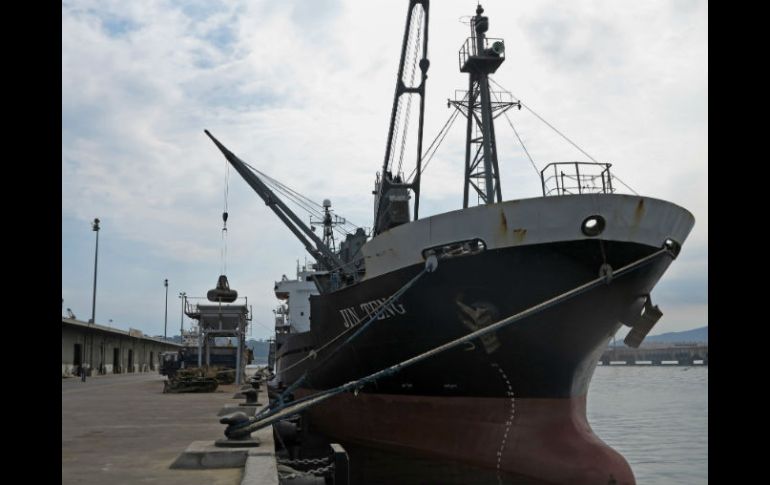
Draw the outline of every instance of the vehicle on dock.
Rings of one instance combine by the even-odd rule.
[[[190,368],[186,369],[179,369],[169,376],[168,380],[164,381],[163,393],[187,393],[214,392],[220,383],[224,384],[228,382],[222,382],[216,377],[211,374],[217,371],[198,368]]]

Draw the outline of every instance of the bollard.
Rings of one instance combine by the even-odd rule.
[[[228,425],[225,431],[226,438],[221,438],[215,441],[215,446],[222,447],[254,447],[259,446],[260,443],[258,439],[252,438],[250,434],[244,436],[239,438],[229,438],[229,431],[230,431],[248,423],[250,420],[248,416],[243,412],[239,411],[224,416],[220,419],[220,423]]]
[[[249,379],[249,383],[254,389],[259,390],[261,386],[261,381],[262,381],[261,377],[253,376]]]
[[[329,445],[333,449],[334,477],[334,485],[349,485],[350,481],[349,474],[349,459],[347,453],[341,445],[337,443],[333,443]]]
[[[246,401],[238,403],[239,406],[256,406],[260,404],[257,400],[258,394],[258,390],[252,388],[245,390],[241,391],[239,394],[246,396]]]

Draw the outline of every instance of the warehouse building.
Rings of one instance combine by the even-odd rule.
[[[62,377],[77,375],[81,364],[89,375],[146,372],[158,372],[161,352],[178,350],[182,346],[170,341],[146,336],[139,330],[131,329],[127,331],[100,325],[62,317]]]

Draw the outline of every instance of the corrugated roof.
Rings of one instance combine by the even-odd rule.
[[[140,337],[129,333],[128,331],[98,324],[93,324],[74,319],[62,317],[62,325],[70,325],[76,327],[87,328],[120,335],[130,337],[151,341],[173,346],[182,347],[182,345],[172,341],[156,338],[145,335]]]

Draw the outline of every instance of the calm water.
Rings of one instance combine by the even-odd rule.
[[[650,366],[599,366],[595,371],[588,397],[588,419],[595,433],[627,459],[640,485],[687,484],[706,484],[708,480],[708,367]]]
[[[708,368],[701,366],[686,367],[672,366],[599,366],[595,372],[588,398],[588,419],[596,434],[625,457],[631,465],[639,485],[707,484],[708,480]],[[532,480],[508,476],[498,477],[493,470],[485,470],[447,461],[410,457],[347,445],[347,449],[351,459],[351,480],[353,485],[374,484],[535,484]]]

